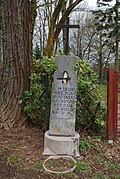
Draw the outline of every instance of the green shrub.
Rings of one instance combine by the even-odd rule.
[[[87,129],[96,130],[100,129],[100,128],[105,126],[104,119],[105,109],[102,107],[101,102],[101,98],[100,85],[97,84],[97,80],[98,80],[97,76],[94,71],[90,68],[90,65],[88,61],[86,60],[82,60],[80,59],[77,63],[75,68],[77,72],[77,123],[76,123],[78,128],[83,128]]]
[[[52,58],[44,57],[41,59],[33,59],[32,62],[32,72],[30,78],[30,91],[25,91],[19,99],[20,99],[20,103],[22,103],[24,107],[24,110],[31,119],[31,122],[37,124],[43,124],[47,122],[48,122],[49,116],[50,102],[51,92],[51,88],[53,77],[54,71],[55,71],[57,67],[56,63],[55,58]]]
[[[57,69],[55,58],[52,58],[44,57],[41,59],[33,59],[32,66],[32,72],[30,78],[31,83],[30,84],[30,91],[25,91],[21,97],[20,96],[20,101],[24,106],[24,110],[31,119],[36,123],[44,124],[42,123],[45,122],[49,120],[50,102],[51,94],[51,90],[53,78],[54,71]],[[93,130],[99,129],[104,126],[104,122],[103,118],[104,110],[101,106],[100,97],[100,89],[98,84],[97,83],[97,77],[96,75],[90,67],[90,65],[88,61],[79,59],[75,67],[75,69],[77,72],[77,112],[76,116],[77,120],[76,125],[77,129],[84,129],[82,128],[91,129],[95,129]]]

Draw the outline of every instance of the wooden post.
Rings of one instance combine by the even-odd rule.
[[[112,114],[113,106],[113,87],[112,89],[113,83],[113,72],[110,68],[108,71],[108,80],[107,95],[107,138],[108,140],[112,140],[113,138],[113,125],[112,127],[113,121],[112,121],[113,119],[113,112]]]
[[[114,103],[114,107],[113,111],[114,115],[114,137],[118,136],[117,135],[117,130],[118,116],[118,72],[114,72],[114,87],[113,91]]]
[[[113,139],[116,137],[117,133],[117,121],[118,105],[118,73],[113,71],[114,70],[110,69],[108,71],[108,80],[107,97],[107,138],[110,144],[111,142],[112,144]]]

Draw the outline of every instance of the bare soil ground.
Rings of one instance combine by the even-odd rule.
[[[27,127],[27,128],[23,130],[19,130],[15,129],[10,131],[5,131],[0,128],[0,179],[51,179],[78,179],[90,179],[88,178],[97,179],[120,179],[120,136],[114,141],[114,145],[107,144],[105,140],[100,137],[96,136],[81,136],[80,143],[80,157],[76,159],[77,163],[75,171],[67,174],[55,174],[47,173],[43,168],[43,162],[47,157],[42,155],[43,151],[43,147],[44,133],[38,128]],[[57,161],[55,161],[54,165],[57,166]]]

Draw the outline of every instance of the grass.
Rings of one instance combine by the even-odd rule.
[[[11,155],[8,159],[8,163],[11,165],[22,165],[24,163],[25,159],[23,155],[22,154],[20,155]]]
[[[80,157],[76,158],[75,157],[76,163],[76,168],[73,172],[65,174],[58,174],[47,173],[43,168],[43,159],[42,155],[43,154],[39,155],[38,154],[34,155],[34,148],[32,148],[32,152],[28,152],[25,147],[21,148],[22,142],[19,146],[19,141],[14,141],[14,138],[12,143],[11,145],[11,141],[3,146],[1,144],[0,149],[0,162],[1,160],[0,167],[2,172],[2,167],[4,167],[4,163],[6,164],[6,161],[8,165],[5,165],[5,167],[11,167],[23,177],[26,172],[26,176],[30,175],[34,178],[40,178],[35,176],[39,175],[41,179],[42,178],[62,179],[66,178],[67,179],[87,178],[86,179],[92,178],[90,179],[110,179],[108,178],[120,179],[120,169],[119,158],[119,154],[116,153],[116,149],[120,148],[119,147],[119,141],[117,138],[114,142],[114,145],[109,145],[109,144],[105,142],[104,138],[100,136],[90,136],[83,134],[85,135],[81,135],[80,142]],[[57,166],[55,162],[54,164],[54,168]],[[24,146],[26,145],[24,142]],[[61,168],[58,169],[62,170]],[[60,167],[62,166],[61,164]]]
[[[8,150],[9,149],[1,146],[0,147],[0,156],[1,156],[7,152]]]
[[[56,179],[78,179],[78,177],[75,173],[71,172],[70,173],[64,174],[60,173],[56,174],[56,178],[54,173],[53,177],[54,176],[53,178]],[[50,178],[52,178],[51,176]]]
[[[69,174],[68,172],[68,177],[71,179],[77,179],[78,178],[76,174],[72,172],[70,172]]]
[[[77,173],[79,171],[87,171],[91,168],[90,167],[87,163],[79,161],[77,161],[76,168]]]
[[[93,139],[97,140],[101,140],[102,138],[102,136],[93,136]]]
[[[104,172],[100,171],[99,172],[98,171],[94,177],[91,178],[94,179],[109,179],[109,178]]]
[[[35,162],[34,162],[30,168],[31,169],[36,169],[34,170],[38,169],[41,169],[43,164],[43,161],[39,160]]]
[[[9,146],[11,149],[16,149],[21,145],[17,143],[14,143]]]
[[[4,156],[6,156],[9,152],[9,148],[1,146],[0,147],[0,161],[4,160]]]
[[[86,150],[90,150],[92,146],[86,139],[82,139],[84,140],[80,140],[80,150],[85,151]]]
[[[117,169],[117,165],[114,163],[111,162],[107,164],[107,168],[113,171],[116,171]]]
[[[100,154],[96,154],[93,158],[97,164],[101,163],[102,161],[101,155]]]

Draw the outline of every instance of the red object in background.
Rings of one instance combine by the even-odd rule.
[[[117,135],[117,125],[118,121],[117,123],[118,115],[118,72],[116,72],[111,69],[109,69],[108,72],[108,80],[107,97],[107,139],[109,140],[113,140]]]

